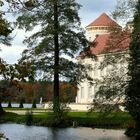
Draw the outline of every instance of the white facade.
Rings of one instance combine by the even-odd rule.
[[[100,67],[105,58],[107,54],[103,54],[97,55],[97,59],[96,61],[90,58],[86,58],[82,59],[79,58],[79,63],[86,64],[84,65],[89,64],[92,66],[92,70],[90,72],[89,70],[89,74],[93,79],[93,84],[91,85],[86,79],[78,85],[78,91],[76,99],[76,103],[81,104],[88,104],[92,103],[96,93],[99,89],[100,84],[97,84],[97,80],[102,81],[105,77],[109,77],[110,74],[115,75],[120,75],[120,77],[126,74],[127,72],[127,68],[128,64],[126,58],[129,58],[128,51],[123,51],[125,52],[117,52],[113,54],[117,55],[122,56],[122,58],[120,57],[117,63],[116,63],[112,65],[105,65],[107,66],[102,69]],[[95,39],[96,35],[100,35],[109,34],[110,32],[110,27],[108,26],[91,26],[86,28],[89,40],[92,41]],[[124,59],[125,57],[125,61],[122,63],[121,59]],[[110,52],[108,55],[112,55]]]
[[[95,39],[97,35],[108,34],[111,32],[109,30],[111,29],[107,26],[95,26],[93,27],[91,26],[86,28],[87,34],[89,41],[94,41],[94,39]]]
[[[122,75],[123,76],[127,77],[126,76],[128,64],[126,60],[123,64],[120,62],[117,63],[112,65],[108,65],[102,69],[100,67],[101,63],[104,61],[104,57],[106,57],[102,54],[103,55],[98,55],[98,60],[94,61],[93,59],[89,58],[87,58],[83,60],[79,60],[80,61],[82,61],[79,63],[83,63],[81,62],[84,61],[84,63],[91,64],[92,66],[92,71],[89,71],[89,75],[93,78],[93,84],[90,84],[86,79],[78,85],[78,91],[76,99],[76,103],[85,104],[87,104],[92,103],[96,93],[99,90],[100,84],[97,84],[97,81],[101,81],[102,82],[106,77],[117,76],[119,75],[121,79]],[[123,58],[128,58],[128,52],[121,52],[123,53],[118,54],[123,56]]]

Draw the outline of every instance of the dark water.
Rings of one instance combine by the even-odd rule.
[[[0,132],[4,133],[10,140],[133,140],[129,138],[128,138],[123,134],[124,132],[124,130],[120,130],[104,129],[95,129],[82,127],[74,128],[56,129],[49,128],[45,127],[29,126],[22,125],[18,124],[0,124]]]

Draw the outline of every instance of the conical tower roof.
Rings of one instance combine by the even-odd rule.
[[[94,26],[120,26],[118,24],[105,13],[101,14],[100,16],[87,26],[87,27]]]

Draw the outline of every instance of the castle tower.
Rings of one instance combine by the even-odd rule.
[[[89,41],[94,41],[94,39],[95,39],[97,35],[108,34],[110,33],[111,28],[115,26],[120,27],[117,23],[113,20],[105,13],[102,14],[96,19],[92,22],[86,27],[87,34]]]

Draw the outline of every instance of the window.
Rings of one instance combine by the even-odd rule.
[[[92,74],[93,71],[91,70],[89,70],[89,74],[88,75],[92,78],[93,75]]]
[[[124,65],[120,65],[120,70],[119,68],[120,75],[124,74],[126,70]]]
[[[88,88],[88,98],[91,98],[92,92],[92,87],[90,85]]]
[[[108,65],[107,68],[106,73],[107,71],[107,75],[110,75],[112,73],[113,69],[114,68],[110,65]]]
[[[106,68],[102,68],[104,69],[101,69],[101,76],[105,76],[106,74]]]
[[[98,77],[98,73],[99,71],[100,70],[96,69],[94,71],[94,77]]]
[[[100,63],[95,63],[94,70],[94,77],[100,77],[101,73],[101,71],[99,65],[100,67]]]
[[[96,94],[98,92],[99,88],[99,86],[95,85],[94,88],[94,94]]]
[[[94,64],[94,70],[93,68],[94,72],[94,77],[97,77],[98,74],[97,63]]]
[[[81,87],[81,98],[84,98],[84,87]]]

